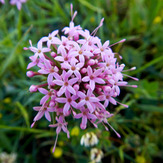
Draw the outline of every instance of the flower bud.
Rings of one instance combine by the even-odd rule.
[[[96,63],[94,59],[90,59],[88,62],[88,65],[92,66],[93,65]]]
[[[31,85],[29,89],[30,92],[36,92],[38,90],[38,86],[36,85]]]
[[[55,58],[57,55],[55,52],[51,52],[51,56]]]
[[[26,75],[29,77],[33,77],[35,75],[33,71],[27,71]]]

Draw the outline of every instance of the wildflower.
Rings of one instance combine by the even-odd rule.
[[[104,154],[103,154],[102,150],[96,148],[92,148],[90,152],[90,157],[91,163],[96,163],[101,162],[101,160]]]
[[[123,76],[127,76],[137,81],[138,79],[124,74],[123,72],[133,70],[136,68],[132,68],[128,70],[124,70],[125,64],[118,64],[113,51],[112,53],[111,46],[117,44],[109,45],[109,40],[102,44],[101,39],[96,36],[95,35],[97,31],[103,24],[104,19],[102,19],[98,27],[91,33],[87,30],[83,30],[80,25],[76,26],[73,21],[77,13],[76,11],[73,13],[71,4],[71,13],[72,19],[68,27],[63,28],[64,36],[59,37],[56,35],[60,32],[56,30],[39,40],[36,47],[32,46],[32,41],[29,41],[31,47],[23,49],[32,51],[34,55],[28,58],[32,61],[28,64],[27,69],[30,69],[35,66],[39,69],[37,72],[30,71],[26,72],[28,77],[32,77],[38,75],[46,77],[45,83],[38,85],[31,85],[29,89],[31,93],[39,91],[43,96],[40,102],[41,106],[33,108],[38,112],[31,127],[45,115],[45,117],[51,123],[51,111],[54,116],[54,124],[50,124],[49,127],[57,127],[56,132],[56,139],[53,150],[54,152],[59,133],[63,130],[69,139],[69,135],[67,117],[71,115],[76,119],[81,119],[80,129],[85,129],[89,120],[96,128],[99,123],[103,124],[106,130],[108,130],[107,125],[120,137],[120,136],[107,121],[107,119],[114,115],[105,109],[111,103],[115,105],[120,104],[127,108],[128,106],[117,101],[115,99],[120,93],[120,87],[124,87],[128,86],[133,87],[137,87],[134,85],[128,85],[128,83],[123,80]],[[92,136],[93,140],[91,138],[92,144],[97,141],[94,136]],[[125,41],[124,39],[117,43],[121,43]]]
[[[6,98],[2,101],[7,104],[10,103],[11,103],[11,98],[9,97]]]
[[[140,155],[136,156],[136,160],[135,158],[136,163],[146,163],[147,162],[144,156],[141,156]]]
[[[18,156],[14,153],[8,154],[6,152],[2,152],[1,154],[0,152],[0,162],[5,163],[15,163],[16,162],[16,158]]]
[[[76,126],[72,128],[71,132],[71,136],[78,136],[80,131],[79,132],[79,128],[80,127]]]
[[[162,20],[161,16],[156,16],[154,20],[153,19],[153,24],[157,24],[161,22]]]
[[[80,143],[82,145],[87,146],[85,147],[93,146],[97,144],[98,144],[98,139],[96,135],[92,132],[90,132],[86,133],[86,134],[82,136]]]
[[[51,152],[54,158],[60,158],[62,156],[63,152],[62,148],[58,147],[56,147],[55,152],[53,152],[53,148],[51,148]]]
[[[10,4],[12,5],[16,5],[19,11],[21,9],[22,5],[22,3],[26,3],[27,0],[10,0]]]

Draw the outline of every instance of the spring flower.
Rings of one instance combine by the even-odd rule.
[[[96,163],[101,162],[102,159],[104,154],[103,154],[102,150],[96,148],[92,148],[90,152],[90,157],[91,163]]]
[[[35,92],[39,91],[44,96],[40,100],[40,106],[33,108],[38,112],[32,123],[31,127],[33,127],[37,121],[41,119],[45,114],[45,117],[50,123],[53,115],[53,120],[54,124],[50,124],[49,127],[56,127],[56,139],[53,150],[54,152],[58,136],[62,129],[69,139],[68,123],[67,118],[69,116],[73,116],[73,118],[81,120],[80,127],[81,129],[85,129],[89,121],[96,129],[101,122],[108,131],[107,125],[120,137],[120,136],[107,121],[107,119],[114,115],[107,111],[106,109],[110,103],[115,105],[120,104],[127,108],[128,106],[119,102],[115,99],[120,93],[120,88],[128,86],[131,87],[137,87],[134,85],[130,85],[125,81],[123,80],[123,76],[127,76],[135,80],[139,79],[123,74],[126,71],[134,70],[136,68],[132,68],[129,70],[124,70],[125,66],[126,65],[118,63],[114,53],[110,47],[116,44],[110,45],[108,40],[103,44],[99,37],[95,36],[97,31],[103,24],[104,19],[102,19],[98,27],[91,33],[87,30],[83,30],[80,25],[76,26],[73,21],[77,13],[76,11],[73,13],[71,4],[71,12],[72,19],[68,27],[63,28],[64,35],[59,38],[58,36],[59,30],[55,30],[47,36],[41,38],[38,42],[36,47],[32,46],[32,41],[29,41],[30,47],[23,50],[29,50],[34,54],[28,58],[32,61],[27,66],[28,70],[34,67],[38,67],[36,72],[30,70],[26,73],[28,77],[38,76],[44,76],[44,84],[31,85],[29,89],[30,92]],[[97,138],[92,135],[91,144],[97,143]],[[126,40],[124,39],[117,43],[122,43]],[[82,140],[82,144],[84,144],[84,137]]]
[[[10,4],[12,5],[16,5],[19,11],[21,9],[22,5],[22,3],[26,3],[27,0],[10,0]]]
[[[85,146],[86,147],[93,146],[97,144],[98,144],[98,139],[96,135],[92,132],[89,132],[84,135],[82,137],[80,141],[80,144]]]

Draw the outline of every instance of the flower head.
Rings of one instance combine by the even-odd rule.
[[[38,91],[43,94],[39,107],[34,107],[34,110],[38,111],[33,123],[32,128],[37,121],[45,115],[45,117],[50,123],[51,119],[51,112],[56,116],[54,122],[56,124],[50,124],[49,127],[57,127],[56,131],[57,135],[56,140],[57,142],[58,135],[62,130],[69,136],[67,117],[71,115],[76,119],[81,119],[80,129],[85,129],[89,120],[96,128],[101,122],[108,131],[107,126],[111,127],[120,138],[120,136],[110,125],[107,120],[109,118],[114,115],[107,111],[106,109],[110,103],[117,105],[118,103],[126,107],[128,107],[114,99],[120,94],[120,87],[127,86],[127,82],[123,81],[123,73],[125,65],[123,64],[119,65],[116,61],[115,55],[112,51],[108,40],[103,45],[100,39],[95,35],[98,29],[102,26],[104,19],[102,19],[98,27],[91,33],[87,30],[83,30],[79,25],[75,26],[73,21],[77,13],[72,14],[72,19],[68,27],[63,28],[64,36],[58,37],[59,30],[55,30],[46,37],[41,38],[38,42],[35,48],[30,40],[30,47],[25,49],[33,52],[33,56],[29,57],[31,61],[28,65],[27,70],[37,65],[38,69],[37,73],[29,70],[27,74],[29,78],[38,75],[42,75],[46,78],[45,83],[38,85],[32,85],[29,91],[34,92]],[[56,141],[53,150],[54,151],[56,145]],[[120,42],[124,42],[123,38]],[[133,79],[137,80],[136,78],[130,77]]]
[[[102,159],[104,155],[102,151],[102,150],[96,148],[92,148],[90,152],[90,157],[91,163],[96,163],[101,162],[101,158]]]
[[[97,144],[98,144],[98,139],[96,135],[92,132],[88,132],[90,133],[85,133],[87,134],[83,135],[80,141],[80,144],[86,146],[86,147],[93,146]]]

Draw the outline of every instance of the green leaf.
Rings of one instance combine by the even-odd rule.
[[[25,107],[19,102],[16,102],[16,106],[18,106],[19,110],[20,108],[21,113],[25,120],[27,127],[30,127],[29,117]]]
[[[145,111],[152,112],[156,112],[163,113],[163,107],[160,107],[152,105],[146,105],[142,104],[144,105],[137,105],[137,107]]]

